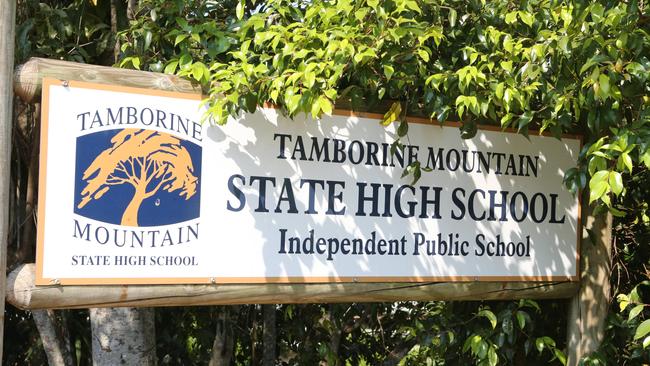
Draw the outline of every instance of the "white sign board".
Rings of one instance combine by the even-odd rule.
[[[530,140],[511,132],[480,130],[474,139],[461,140],[457,126],[443,127],[427,121],[412,120],[404,144],[391,154],[391,144],[396,138],[395,128],[381,126],[377,115],[353,115],[344,111],[317,121],[302,118],[288,119],[274,109],[264,109],[229,122],[225,127],[201,124],[200,96],[139,89],[45,79],[44,83],[37,267],[37,284],[117,284],[381,281],[576,280],[579,224],[579,200],[565,189],[562,182],[564,172],[575,164],[580,147],[580,139],[531,136]],[[413,185],[411,176],[401,177],[406,166],[417,161],[428,171]]]

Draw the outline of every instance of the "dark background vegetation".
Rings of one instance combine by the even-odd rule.
[[[276,324],[275,345],[279,363],[309,365],[325,362],[329,365],[377,365],[381,364],[434,365],[495,364],[497,356],[500,364],[525,365],[560,364],[566,344],[567,300],[523,301],[483,302],[418,302],[282,305],[275,306]],[[163,72],[172,60],[179,60],[184,52],[207,64],[214,60],[228,62],[227,47],[236,47],[236,38],[225,43],[213,34],[217,31],[228,31],[237,18],[237,1],[143,1],[136,15],[127,13],[128,2],[104,0],[44,1],[18,0],[16,41],[16,65],[34,56],[105,65],[119,65]],[[156,308],[157,355],[160,364],[205,364],[209,361],[216,330],[224,330],[233,343],[232,365],[262,365],[264,349],[262,339],[264,317],[261,305],[233,306],[169,308]],[[615,295],[635,293],[634,305],[649,303],[648,274],[650,232],[642,217],[650,199],[649,170],[639,164],[626,177],[626,196],[617,198],[617,205],[630,208],[628,215],[614,218],[614,262],[611,280]],[[8,266],[10,271],[20,264],[34,261],[35,190],[39,119],[38,105],[26,105],[15,99],[12,160],[12,192]],[[618,301],[612,299],[606,338],[599,352],[584,362],[590,364],[638,365],[650,362],[649,353],[634,335],[637,328],[650,314],[645,307],[634,317],[628,315],[632,306],[622,311]],[[47,364],[38,332],[29,311],[22,311],[6,304],[4,365]],[[90,365],[90,337],[88,312],[84,310],[57,311],[62,331],[68,331],[77,364]],[[174,30],[180,28],[177,18],[190,19],[193,26],[204,24],[199,37],[209,37],[206,42],[178,39]],[[259,4],[243,3],[248,15],[260,9]],[[631,2],[640,9],[640,21],[647,22],[644,6]],[[171,72],[192,76],[191,72],[174,67]],[[354,98],[363,100],[364,95],[353,94]]]

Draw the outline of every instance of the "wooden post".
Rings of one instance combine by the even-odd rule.
[[[16,0],[3,0],[0,5],[0,51],[0,145],[2,149],[0,153],[0,295],[2,299],[0,303],[0,363],[2,359],[3,349],[4,321],[6,284],[6,265],[9,209],[9,183],[11,152],[11,133],[13,110],[12,75],[14,59],[15,25]]]
[[[34,286],[35,268],[34,264],[27,264],[19,267],[8,276],[7,298],[10,303],[22,309],[40,309],[110,307],[200,306],[209,305],[300,303],[368,302],[420,301],[441,300],[501,300],[527,298],[544,299],[567,298],[574,296],[578,287],[578,282],[461,282],[449,283],[445,282],[431,283],[333,283],[311,284],[225,284],[203,285],[106,285],[88,286],[70,285]]]
[[[612,241],[612,215],[608,214],[594,217],[589,207],[582,210],[586,213],[580,249],[581,278],[579,292],[571,299],[568,314],[567,337],[567,346],[568,366],[577,366],[580,359],[596,351],[604,338],[605,322],[610,304],[611,293],[610,285]],[[591,231],[592,235],[589,235],[587,230]]]
[[[32,58],[27,62],[17,67],[14,76],[14,91],[24,102],[31,102],[40,95],[43,77],[49,77],[64,80],[73,80],[125,86],[191,93],[201,93],[200,86],[193,84],[189,81],[173,75],[116,68],[41,58]]]

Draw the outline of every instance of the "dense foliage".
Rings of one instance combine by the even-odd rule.
[[[212,10],[207,8],[178,17],[184,8],[167,4],[160,9],[169,12],[161,16],[157,1],[142,2],[148,13],[125,34],[123,66],[142,67],[188,76],[209,88],[209,115],[217,123],[225,123],[228,116],[251,110],[267,102],[281,106],[288,114],[307,113],[314,117],[331,112],[334,104],[348,101],[354,109],[365,108],[376,109],[383,99],[399,102],[386,117],[389,124],[393,119],[404,120],[407,113],[423,113],[442,124],[450,118],[461,120],[463,136],[472,137],[479,122],[514,128],[526,136],[531,128],[559,135],[564,132],[584,132],[586,145],[577,167],[566,175],[566,182],[573,191],[586,187],[589,179],[590,200],[604,203],[614,215],[635,212],[648,222],[643,201],[632,207],[619,206],[616,199],[626,193],[624,181],[636,165],[650,167],[650,81],[650,39],[646,4],[634,2],[529,1],[519,4],[503,1],[417,1],[413,0],[379,1],[312,1],[301,3],[277,0],[251,5],[241,1],[235,9],[236,17],[204,19]],[[168,26],[152,44],[150,30]]]
[[[384,123],[400,122],[400,136],[408,136],[407,115],[424,115],[440,123],[454,119],[462,122],[461,135],[471,137],[481,123],[513,128],[526,135],[540,129],[554,133],[579,132],[585,135],[585,149],[565,180],[573,190],[584,188],[590,192],[588,200],[616,215],[615,265],[611,281],[620,297],[612,304],[607,337],[600,351],[583,362],[587,364],[639,364],[649,362],[650,325],[648,273],[648,168],[650,164],[650,21],[647,2],[528,1],[520,2],[494,1],[390,0],[345,1],[141,0],[135,17],[128,21],[123,1],[115,1],[119,18],[110,20],[110,0],[18,1],[17,63],[33,55],[99,64],[113,64],[115,40],[119,42],[117,66],[177,74],[200,82],[209,96],[210,119],[217,123],[270,101],[292,116],[303,112],[315,118],[341,104],[356,109],[387,110]],[[506,302],[408,302],[384,304],[277,305],[277,358],[285,364],[367,364],[440,365],[444,364],[517,365],[560,363],[564,361],[566,301],[510,301]],[[233,364],[261,364],[262,313],[259,305],[233,307],[157,309],[157,351],[160,364],[205,364],[209,360],[215,328],[227,327],[234,342]],[[12,229],[10,262],[30,261],[34,243],[23,226],[33,220],[26,201],[31,162],[37,154],[31,148],[37,138],[37,111],[31,106],[17,107],[12,178],[16,193]],[[44,363],[44,357],[28,314],[8,307],[5,342],[7,364]],[[63,324],[68,327],[79,364],[89,363],[89,337],[86,311],[68,311]],[[408,171],[426,175],[415,165]],[[117,36],[110,28],[122,30]]]

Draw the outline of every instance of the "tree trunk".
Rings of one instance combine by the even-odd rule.
[[[17,241],[20,245],[14,259],[15,263],[22,263],[26,260],[33,260],[35,244],[36,225],[34,212],[37,196],[39,152],[40,120],[40,103],[35,103],[34,114],[26,118],[30,119],[22,128],[26,141],[32,142],[29,157],[24,158],[29,164],[27,179],[23,179],[26,183],[24,202],[24,211],[18,216],[23,224],[21,232],[23,236]],[[32,311],[32,317],[39,333],[42,344],[48,360],[48,365],[59,365],[72,366],[76,364],[72,351],[67,321],[67,313],[59,310],[46,309]],[[34,121],[32,126],[30,121]]]
[[[22,232],[22,236],[18,242],[20,246],[15,254],[14,263],[20,264],[34,259],[36,229],[35,214],[36,198],[37,200],[39,154],[40,146],[39,142],[40,134],[40,103],[36,103],[33,116],[34,124],[31,130],[32,137],[29,140],[32,146],[28,160],[29,164],[27,175],[25,192],[24,209],[23,214],[18,216],[23,223]],[[25,136],[30,135],[25,126],[23,134]]]
[[[276,364],[276,304],[262,305],[263,313],[263,362],[263,366],[272,366]]]
[[[327,316],[332,325],[331,335],[330,342],[330,349],[334,358],[332,360],[328,359],[328,364],[330,360],[334,362],[333,366],[337,366],[342,364],[339,356],[339,352],[343,331],[343,324],[340,324],[338,319],[335,318],[337,312],[335,311],[336,307],[342,306],[337,304],[329,304],[328,307]]]
[[[121,221],[121,225],[126,226],[138,226],[138,212],[141,205],[145,197],[145,193],[136,189],[135,193],[132,199],[125,210],[122,217]]]
[[[48,364],[52,366],[56,365],[73,366],[75,363],[73,358],[69,336],[66,330],[66,326],[55,314],[55,310],[36,310],[31,313],[40,335],[41,341],[48,360]]]
[[[252,305],[252,319],[250,329],[250,365],[256,365],[260,362],[258,362],[257,354],[258,334],[257,335],[258,323],[257,319],[258,317],[258,307],[262,305]]]
[[[113,52],[113,63],[116,64],[118,63],[120,52],[120,46],[119,41],[117,36],[118,26],[117,4],[117,0],[110,0],[110,21],[111,31],[115,38],[115,42]]]
[[[135,20],[136,16],[137,0],[128,0],[127,5],[127,16],[128,20]]]
[[[150,308],[96,308],[90,310],[90,315],[92,335],[92,358],[94,366],[131,365],[156,365],[154,315],[154,310]]]
[[[234,342],[233,337],[233,333],[228,308],[224,307],[220,307],[220,309],[217,320],[216,331],[212,349],[211,358],[209,362],[209,366],[229,366],[232,356]]]

